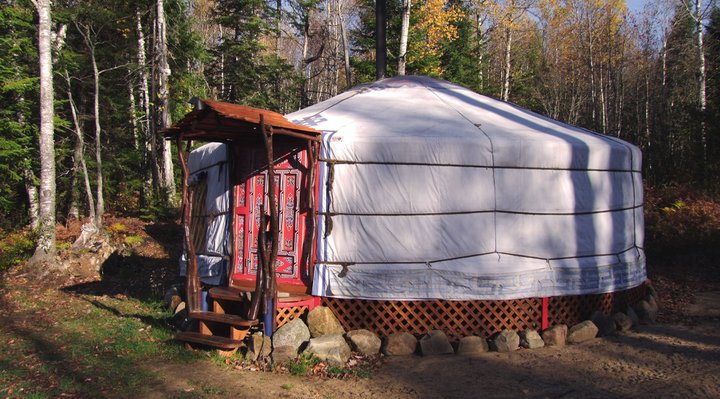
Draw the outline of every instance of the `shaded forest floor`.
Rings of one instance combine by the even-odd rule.
[[[105,224],[118,251],[103,266],[101,278],[70,277],[37,282],[29,279],[20,266],[9,268],[0,279],[0,397],[86,397],[214,398],[237,397],[264,398],[287,397],[294,398],[537,397],[720,397],[716,376],[720,373],[720,263],[720,203],[677,186],[648,190],[646,210],[648,273],[661,297],[662,306],[658,325],[640,327],[640,331],[567,347],[520,350],[509,354],[489,353],[476,357],[384,358],[369,378],[352,377],[337,379],[252,371],[205,351],[188,351],[172,340],[171,314],[161,304],[164,291],[177,281],[177,262],[182,234],[176,222],[148,223],[128,218],[110,218]],[[79,234],[79,225],[58,228],[62,248]]]

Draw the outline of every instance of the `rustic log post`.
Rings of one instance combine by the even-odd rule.
[[[264,248],[265,242],[265,227],[266,223],[264,213],[261,207],[260,222],[258,228],[258,241],[257,245],[258,251],[258,263],[256,273],[255,289],[252,296],[247,316],[247,319],[254,320],[259,316],[261,305],[263,309],[266,303],[265,294],[265,288],[266,272]]]
[[[268,197],[270,217],[269,223],[271,236],[270,249],[270,253],[266,254],[268,271],[268,288],[267,293],[268,299],[272,299],[272,309],[268,310],[272,312],[272,331],[274,331],[277,296],[277,290],[275,264],[277,256],[279,235],[278,218],[277,200],[275,192],[276,187],[275,182],[273,139],[273,127],[265,125],[264,115],[260,115],[260,126],[265,146],[268,165]]]
[[[191,223],[192,201],[189,184],[189,171],[182,146],[183,135],[181,133],[177,139],[178,153],[183,174],[183,179],[182,196],[184,240],[186,251],[186,283],[187,309],[191,312],[199,310],[200,298],[200,284],[198,275],[196,254],[193,241],[191,237]],[[186,151],[189,151],[190,141],[188,141]]]

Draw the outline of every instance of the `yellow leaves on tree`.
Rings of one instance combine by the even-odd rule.
[[[411,28],[419,39],[412,43],[413,50],[409,55],[409,61],[420,65],[418,73],[433,76],[438,76],[442,74],[443,70],[439,62],[443,44],[457,38],[458,34],[457,28],[454,24],[464,16],[462,11],[453,6],[447,6],[444,0],[427,0],[419,5],[417,13],[417,22]]]

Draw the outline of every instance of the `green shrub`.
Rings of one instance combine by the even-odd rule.
[[[5,233],[0,231],[0,272],[25,261],[31,257],[35,247],[35,243],[33,233],[25,230],[14,231],[16,232]]]
[[[132,246],[133,245],[141,244],[144,242],[144,238],[140,236],[136,235],[133,235],[125,237],[124,242],[128,245]]]

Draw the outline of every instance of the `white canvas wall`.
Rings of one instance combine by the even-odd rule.
[[[637,286],[646,279],[643,240],[641,154],[637,148],[625,142],[576,128],[445,82],[422,77],[400,77],[356,88],[339,96],[287,116],[291,121],[323,130],[316,273],[313,290],[316,295],[373,299],[498,299],[607,292]]]

